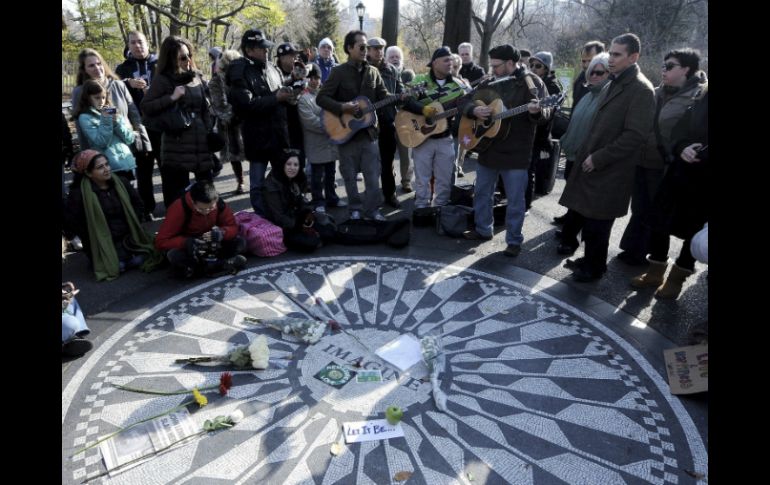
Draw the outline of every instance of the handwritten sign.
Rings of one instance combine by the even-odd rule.
[[[343,429],[346,443],[380,440],[399,437],[403,437],[404,433],[400,423],[394,426],[389,424],[385,419],[357,422],[343,423]]]
[[[701,392],[708,391],[708,345],[691,346],[664,350],[664,355],[671,393],[674,394],[691,394]]]

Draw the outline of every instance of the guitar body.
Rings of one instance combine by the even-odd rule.
[[[405,146],[409,148],[413,148],[423,143],[425,139],[432,135],[444,132],[447,128],[447,122],[446,118],[431,121],[430,125],[427,121],[425,116],[415,114],[405,110],[400,110],[397,114],[395,120],[395,127],[399,141]],[[443,106],[437,100],[427,105],[435,108],[437,115],[444,112]]]
[[[357,118],[354,114],[343,113],[340,118],[330,111],[322,110],[321,115],[321,125],[332,143],[338,145],[347,142],[357,131],[374,125],[377,119],[376,114],[372,104],[369,99],[363,96],[360,96],[353,99],[359,106],[359,110],[364,114]]]
[[[460,121],[458,129],[458,137],[460,146],[467,151],[473,150],[479,152],[486,150],[491,143],[491,139],[495,138],[501,131],[502,120],[500,119],[493,121],[489,120],[485,121],[470,118],[463,116]],[[478,106],[489,106],[492,110],[491,116],[497,115],[505,110],[502,100],[498,98],[492,101],[488,104],[478,100],[473,103]],[[507,125],[502,134],[503,136],[507,136]],[[484,138],[488,139],[484,143],[480,143]]]

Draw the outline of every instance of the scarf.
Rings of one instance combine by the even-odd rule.
[[[81,183],[81,188],[87,225],[91,246],[94,271],[97,281],[112,280],[119,276],[119,262],[117,254],[107,222],[96,195],[92,190],[90,179],[84,177]],[[113,177],[116,192],[124,210],[129,228],[129,236],[136,250],[148,254],[147,258],[140,268],[146,272],[156,269],[163,261],[163,255],[155,249],[152,239],[142,228],[130,202],[127,191],[119,177]]]

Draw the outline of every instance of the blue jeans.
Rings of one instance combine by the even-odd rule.
[[[502,178],[507,197],[506,224],[506,244],[520,246],[523,241],[522,229],[524,220],[525,206],[525,192],[527,185],[527,169],[512,169],[504,170],[492,169],[479,164],[476,169],[476,178],[474,194],[474,215],[476,232],[485,236],[492,236],[494,220],[493,216],[494,192],[498,177]]]
[[[76,336],[84,336],[90,333],[90,329],[87,327],[83,313],[78,303],[74,297],[69,305],[62,313],[62,343],[66,343]]]
[[[262,187],[265,179],[265,175],[267,167],[267,161],[250,161],[249,176],[250,189],[249,187],[250,202],[255,214],[265,217],[266,213],[264,209],[264,204],[262,196]]]

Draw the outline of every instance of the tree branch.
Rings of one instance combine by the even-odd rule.
[[[184,21],[164,8],[151,3],[151,0],[124,0],[130,5],[135,6],[140,5],[144,6],[148,9],[166,17],[178,24],[187,27],[206,27],[211,24],[215,24],[229,26],[230,22],[225,22],[224,19],[231,17],[247,7],[247,0],[242,0],[242,4],[230,12],[210,18],[206,18],[191,14],[190,15],[200,19],[198,22],[188,22]],[[269,8],[260,4],[255,3],[254,6],[268,10]]]

